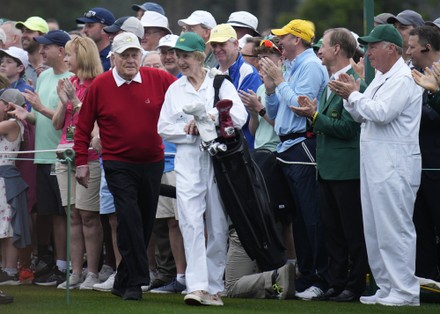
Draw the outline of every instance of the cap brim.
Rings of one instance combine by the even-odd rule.
[[[104,32],[112,34],[113,33],[115,33],[121,30],[120,26],[113,24],[114,25],[107,26],[103,28]]]
[[[374,43],[378,42],[383,41],[383,40],[375,38],[376,37],[368,36],[363,36],[365,37],[360,37],[358,38],[358,42],[363,45],[368,45],[370,43]]]
[[[425,25],[430,26],[434,26],[438,28],[440,28],[440,23],[435,23],[431,21],[427,21],[426,23],[425,21]]]
[[[120,54],[121,53],[127,50],[128,49],[137,49],[142,51],[142,48],[138,46],[133,44],[134,45],[129,45],[125,46],[113,51],[112,52]]]
[[[188,25],[192,26],[202,24],[200,21],[196,21],[188,18],[186,19],[182,19],[178,20],[178,25],[181,26]]]
[[[24,22],[17,22],[15,25],[16,28],[21,30],[24,26],[25,27],[30,30],[35,31],[40,31],[37,29],[31,28],[33,27],[29,25]]]
[[[132,10],[137,11],[142,10],[146,11],[147,10],[140,5],[134,4],[131,6]]]
[[[223,43],[227,41],[231,38],[234,38],[232,37],[216,37],[218,38],[214,38],[213,40],[208,40],[207,44],[208,43],[214,42]]]
[[[253,36],[261,36],[261,34],[255,29],[246,24],[240,22],[232,21],[233,22],[228,22],[226,23],[234,27],[243,28],[247,28],[253,31]]]
[[[390,17],[389,19],[388,17],[387,23],[390,24],[395,24],[393,23],[398,22],[402,24],[403,25],[412,25],[412,22],[404,18],[400,17]]]
[[[100,20],[91,18],[87,18],[83,17],[82,18],[78,18],[76,19],[76,23],[84,24],[87,23],[98,23],[102,24]]]
[[[54,44],[53,42],[42,36],[36,36],[38,37],[34,37],[34,40],[38,42],[40,44],[48,45],[49,44]]]
[[[277,36],[283,36],[289,34],[288,32],[283,29],[273,29],[272,28],[271,33]]]

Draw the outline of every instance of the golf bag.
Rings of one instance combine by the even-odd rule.
[[[274,213],[271,208],[268,193],[262,173],[252,159],[242,131],[234,128],[229,113],[232,103],[229,99],[218,101],[218,92],[225,76],[217,75],[214,80],[215,96],[215,105],[219,111],[219,137],[214,141],[218,147],[223,147],[212,154],[215,175],[220,193],[224,206],[231,220],[241,242],[246,252],[250,258],[255,260],[262,271],[272,270],[280,267],[286,263],[285,248],[280,236],[280,227],[275,224]]]

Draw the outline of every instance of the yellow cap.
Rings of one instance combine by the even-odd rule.
[[[274,29],[270,31],[277,36],[281,36],[289,34],[299,37],[306,41],[310,43],[313,39],[315,35],[315,27],[312,22],[307,20],[296,19],[291,21],[281,29]]]
[[[233,27],[229,24],[220,24],[216,26],[211,30],[211,32],[210,37],[208,41],[208,43],[213,42],[217,42],[222,43],[227,41],[231,38],[237,39],[237,35],[236,32]]]
[[[16,28],[21,29],[24,27],[32,31],[37,31],[44,34],[48,32],[50,30],[46,21],[40,17],[36,16],[33,16],[28,18],[25,22],[21,22],[21,21],[16,23]]]

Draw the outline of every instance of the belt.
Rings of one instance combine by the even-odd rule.
[[[303,137],[310,138],[314,137],[313,136],[313,132],[309,131],[305,132],[299,133],[291,133],[284,135],[279,135],[281,142],[284,142],[288,140],[292,140]]]

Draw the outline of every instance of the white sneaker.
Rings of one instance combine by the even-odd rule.
[[[187,294],[184,298],[184,302],[188,305],[211,305],[212,301],[212,296],[210,295],[205,291],[201,290],[197,290]]]
[[[86,278],[83,283],[82,282],[79,288],[81,290],[91,290],[93,289],[93,285],[99,283],[98,275],[94,273],[90,272],[88,272]]]
[[[69,278],[69,288],[71,289],[75,289],[79,288],[82,282],[82,278],[81,274],[76,273],[72,273]],[[64,282],[58,285],[57,288],[60,289],[67,289],[67,281],[64,281]]]
[[[298,298],[304,300],[310,300],[313,298],[319,297],[323,295],[324,293],[321,289],[315,286],[312,286],[302,292],[298,292],[294,295]]]
[[[418,298],[412,301],[408,301],[396,296],[390,295],[384,298],[378,298],[377,300],[377,304],[380,304],[386,306],[420,306],[420,302]]]
[[[100,282],[102,283],[106,281],[114,272],[114,270],[111,266],[103,264],[103,265],[99,273],[98,277]]]
[[[114,273],[110,275],[106,281],[102,283],[98,283],[93,285],[93,290],[102,291],[106,292],[112,290],[114,283],[116,272],[114,272]]]
[[[387,296],[385,292],[384,294],[381,289],[377,290],[375,294],[370,296],[361,296],[359,300],[362,304],[371,305],[378,303],[378,300]]]

